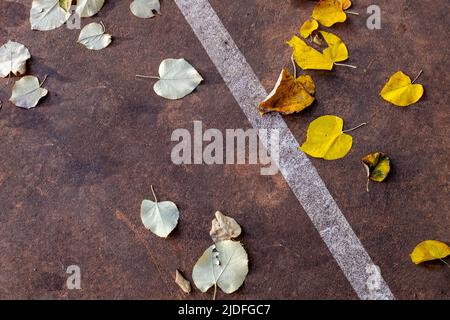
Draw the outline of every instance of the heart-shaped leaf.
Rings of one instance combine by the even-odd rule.
[[[140,213],[142,222],[146,228],[158,236],[166,238],[173,230],[177,226],[179,217],[179,212],[177,206],[173,202],[169,201],[158,202],[152,186],[152,191],[155,201],[143,200],[141,206],[141,211]]]
[[[418,264],[426,261],[430,261],[444,258],[450,255],[450,247],[446,244],[442,242],[434,240],[427,240],[418,244],[414,249],[410,256],[413,263]]]
[[[339,0],[320,0],[313,10],[312,17],[317,20],[321,24],[326,27],[330,27],[336,23],[341,22],[345,22],[347,18],[346,14],[343,7],[349,7],[348,0],[343,3]]]
[[[315,91],[315,85],[311,76],[307,75],[302,75],[295,79],[284,67],[275,86],[275,87],[265,100],[259,105],[259,110],[261,114],[272,112],[277,112],[286,115],[302,111],[313,103],[314,99],[313,95]]]
[[[35,76],[25,76],[18,80],[15,84],[12,90],[12,95],[10,101],[18,107],[29,109],[34,108],[38,103],[41,98],[47,95],[48,91],[47,89],[40,87],[43,85],[39,81]]]
[[[154,12],[161,14],[160,9],[160,4],[159,0],[134,0],[130,5],[130,9],[133,14],[134,15],[140,18],[151,18],[155,16]]]
[[[347,47],[341,39],[335,35],[329,32],[321,31],[320,33],[328,45],[328,47],[323,51],[323,55],[332,61],[333,63],[348,60],[349,56]]]
[[[399,71],[392,75],[387,83],[382,90],[380,94],[385,100],[397,106],[401,106],[403,107],[411,105],[419,101],[424,93],[424,87],[420,84],[414,84],[410,77],[405,74],[401,71]]]
[[[104,4],[104,0],[78,0],[76,9],[76,13],[81,17],[90,17],[98,13],[103,6]]]
[[[336,116],[328,115],[317,118],[311,122],[307,131],[307,141],[299,148],[309,155],[316,158],[322,158],[326,160],[336,160],[345,157],[352,147],[352,136],[345,133],[352,131],[366,124],[365,122],[355,128],[343,131],[343,119]]]
[[[60,5],[58,0],[33,0],[32,5],[30,12],[30,19],[31,29],[36,30],[46,31],[55,29],[59,27],[65,23],[70,17],[70,13],[64,10]]]
[[[26,61],[31,58],[30,52],[25,46],[21,44],[16,42],[9,41],[0,48],[0,77],[6,77],[12,73],[14,75],[21,75],[25,73],[26,69]]]
[[[89,49],[94,50],[100,50],[106,47],[111,43],[112,39],[111,35],[105,33],[105,28],[103,24],[95,23],[90,23],[84,27],[81,31],[78,39],[78,43],[81,43]]]
[[[228,294],[235,292],[243,283],[248,273],[248,257],[246,252],[241,243],[230,240],[226,240],[217,243],[209,247],[198,260],[193,269],[192,278],[197,288],[203,292],[205,292],[213,286],[215,287],[214,298],[216,294],[216,288],[218,287],[223,291]]]

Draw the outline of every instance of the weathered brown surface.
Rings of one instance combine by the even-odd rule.
[[[250,256],[250,273],[243,288],[233,295],[218,298],[245,299],[257,298],[280,299],[312,298],[355,299],[356,295],[281,176],[262,177],[257,166],[243,165],[209,166],[174,166],[170,159],[172,131],[177,128],[192,128],[194,120],[201,120],[206,128],[248,128],[249,124],[198,41],[173,2],[162,1],[163,15],[150,20],[141,20],[130,15],[127,1],[109,0],[97,17],[83,21],[103,21],[115,42],[105,50],[93,52],[76,43],[79,31],[62,28],[48,32],[30,31],[28,19],[29,4],[23,5],[21,1],[0,1],[0,43],[12,39],[27,45],[33,57],[28,72],[42,78],[49,75],[46,85],[50,93],[35,110],[20,110],[7,102],[12,84],[1,79],[0,146],[0,298],[71,298],[210,299],[197,290],[185,297],[174,282],[175,269],[183,270],[189,279],[194,262],[211,243],[208,233],[214,212],[219,210],[237,219],[245,230],[241,238]],[[371,124],[353,133],[354,147],[347,158],[335,162],[313,161],[341,209],[398,298],[450,298],[450,271],[440,264],[419,268],[410,263],[408,255],[416,243],[429,237],[449,242],[448,165],[448,59],[448,0],[429,1],[411,3],[407,1],[378,1],[383,10],[382,31],[371,31],[365,28],[365,17],[350,17],[349,22],[334,28],[348,45],[352,63],[362,67],[356,70],[337,69],[335,73],[311,72],[317,84],[317,102],[306,112],[285,118],[300,142],[304,139],[307,124],[317,116],[333,113],[344,118],[348,127],[367,121]],[[232,6],[230,1],[211,0],[213,6],[264,85],[270,90],[282,66],[289,65],[290,52],[285,43],[312,11],[313,1],[242,1]],[[196,67],[206,80],[192,95],[174,103],[153,94],[151,81],[135,79],[134,74],[155,74],[161,59],[184,57]],[[161,200],[170,199],[180,207],[181,221],[175,232],[165,241],[147,232],[138,218],[141,199],[151,197],[150,184],[154,185]],[[428,92],[421,103],[406,109],[396,109],[379,99],[378,93],[388,76],[399,69],[413,75],[423,68],[424,74],[420,80]],[[366,194],[364,170],[359,163],[360,157],[377,149],[391,154],[395,170],[387,183],[372,186],[371,194]],[[80,265],[82,272],[82,291],[65,290],[65,268],[72,264]],[[369,1],[356,1],[354,10],[364,13]],[[364,68],[374,57],[375,61],[365,73]]]

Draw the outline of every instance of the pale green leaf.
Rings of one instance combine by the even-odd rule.
[[[24,76],[14,84],[12,91],[12,95],[10,101],[18,107],[29,109],[34,108],[38,103],[41,98],[47,95],[48,91],[47,89],[41,87],[38,79],[34,76]]]
[[[100,50],[106,47],[111,43],[112,39],[111,35],[105,33],[105,29],[103,24],[95,23],[90,23],[84,27],[81,31],[79,36],[78,43],[85,45],[88,49],[95,50]]]
[[[9,41],[0,48],[0,77],[6,77],[12,73],[14,75],[21,75],[25,73],[26,69],[26,61],[31,58],[30,52],[25,46],[21,44],[16,42]]]
[[[58,0],[33,0],[31,9],[30,14],[30,19],[31,29],[36,30],[46,31],[55,29],[63,25],[70,17],[70,13],[65,11],[60,5]]]
[[[160,65],[159,72],[160,79],[154,84],[154,90],[158,95],[171,100],[179,99],[184,97],[193,91],[203,80],[200,74],[184,59],[164,59]]]
[[[192,278],[197,288],[203,292],[205,292],[213,286],[217,286],[223,291],[228,294],[235,292],[243,283],[248,273],[248,257],[246,252],[241,243],[230,240],[226,240],[217,243],[209,247],[198,260],[193,269]]]
[[[179,212],[177,207],[172,201],[168,201],[159,202],[154,194],[155,201],[147,200],[143,200],[141,206],[141,211],[140,213],[142,222],[146,228],[158,236],[166,238],[173,230],[177,226],[179,217]]]
[[[133,14],[134,15],[140,18],[151,18],[155,16],[154,11],[161,15],[160,8],[160,4],[159,0],[134,0],[130,5],[130,9]]]
[[[81,17],[90,17],[98,13],[103,6],[105,1],[103,0],[78,0],[77,4],[76,13]]]

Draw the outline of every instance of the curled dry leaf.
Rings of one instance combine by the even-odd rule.
[[[60,5],[59,0],[33,0],[32,5],[30,12],[30,19],[31,29],[34,30],[46,31],[55,29],[63,25],[70,17],[70,13],[62,8]]]
[[[12,95],[10,101],[18,107],[29,109],[34,108],[38,103],[41,98],[47,95],[48,91],[47,89],[40,87],[43,85],[39,81],[35,76],[24,76],[14,84],[12,91]]]
[[[317,118],[311,122],[307,131],[307,141],[299,148],[309,155],[316,158],[322,158],[326,160],[336,160],[345,157],[352,147],[352,136],[345,133],[356,129],[366,124],[365,123],[355,128],[343,131],[343,119],[336,116],[328,115]]]
[[[384,153],[380,152],[374,152],[362,158],[362,162],[366,170],[368,182],[367,183],[367,191],[369,191],[368,184],[369,180],[377,182],[381,182],[385,180],[388,175],[390,171],[390,159],[388,155]]]
[[[300,35],[304,38],[308,38],[313,32],[319,28],[319,26],[318,22],[314,19],[308,19],[308,20],[304,22],[300,29]]]
[[[182,289],[182,291],[188,294],[191,292],[191,286],[190,282],[186,279],[185,278],[177,268],[176,272],[175,279],[176,284]]]
[[[259,110],[262,115],[269,112],[277,112],[286,115],[302,111],[314,102],[315,85],[311,76],[307,75],[302,75],[295,79],[284,67],[275,86],[275,87],[265,100],[259,105]]]
[[[160,1],[158,0],[134,0],[130,5],[130,9],[133,14],[137,17],[142,18],[151,18],[155,16],[154,12],[161,14],[160,9]]]
[[[419,101],[424,93],[424,87],[420,84],[415,84],[412,82],[410,77],[405,74],[401,71],[397,72],[391,76],[387,83],[382,90],[380,94],[385,100],[397,106],[401,106],[403,107],[411,105]]]
[[[413,263],[418,264],[426,261],[430,261],[444,258],[450,255],[450,247],[446,244],[442,242],[434,240],[427,240],[418,244],[414,249],[410,256]]]
[[[173,202],[169,201],[158,202],[152,186],[152,191],[155,201],[146,200],[142,200],[140,216],[145,228],[149,230],[158,236],[166,238],[173,230],[177,226],[179,217],[179,212],[177,206]]]
[[[236,220],[230,217],[224,215],[218,211],[215,213],[215,217],[212,221],[212,226],[210,232],[211,237],[215,243],[225,240],[230,240],[238,237],[241,233],[241,229],[240,225],[236,221]]]
[[[84,27],[81,31],[77,42],[82,44],[91,50],[100,50],[106,47],[111,43],[112,39],[111,35],[105,33],[105,28],[103,24],[95,23],[90,23]]]
[[[103,0],[77,0],[77,2],[76,13],[81,17],[89,17],[93,16],[98,13],[103,6],[105,1]]]
[[[214,285],[214,298],[215,298],[217,287],[228,294],[235,292],[243,283],[248,273],[248,257],[246,252],[241,243],[230,240],[226,240],[217,243],[209,247],[198,260],[193,269],[192,278],[197,288],[204,293]]]
[[[26,71],[26,61],[31,58],[30,52],[25,46],[21,44],[16,42],[9,41],[0,48],[0,77],[6,77],[11,74],[16,75],[23,75]]]
[[[347,16],[343,8],[344,6],[348,6],[348,2],[344,0],[343,4],[340,0],[320,0],[317,4],[313,10],[312,17],[317,20],[321,24],[326,27],[330,27],[336,23],[341,22],[346,22]]]

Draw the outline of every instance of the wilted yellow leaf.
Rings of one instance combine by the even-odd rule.
[[[352,138],[350,135],[343,133],[343,120],[337,116],[327,115],[318,118],[311,122],[307,131],[307,141],[299,148],[309,155],[316,158],[322,158],[326,160],[334,160],[345,157],[346,154],[351,150],[352,144]]]
[[[312,17],[322,24],[323,26],[330,27],[336,23],[341,22],[346,22],[347,16],[344,11],[343,7],[348,5],[347,1],[342,2],[339,0],[320,0],[313,10]]]
[[[362,158],[362,162],[366,170],[368,179],[367,186],[367,191],[369,192],[368,184],[369,186],[369,180],[377,182],[381,182],[385,180],[390,171],[390,159],[388,155],[384,153],[380,152],[374,152]]]
[[[309,46],[302,40],[298,36],[293,36],[291,40],[287,42],[289,46],[293,49],[293,55],[294,59],[298,66],[305,70],[309,69],[322,70],[333,70],[333,62],[327,57],[320,52]]]
[[[314,19],[308,19],[308,20],[304,22],[300,29],[300,35],[304,38],[308,38],[313,32],[319,28],[319,26],[318,22]]]
[[[301,75],[296,79],[284,68],[281,73],[275,87],[265,100],[259,105],[259,111],[263,114],[270,112],[278,112],[286,115],[302,111],[313,103],[314,99],[313,95],[315,91],[315,85],[311,76],[307,75]]]
[[[410,77],[405,74],[401,71],[399,71],[392,76],[382,90],[380,94],[385,100],[397,106],[408,106],[415,103],[419,101],[423,95],[424,89],[421,84],[415,84],[412,82]]]
[[[434,260],[438,259],[442,259],[450,255],[450,247],[446,244],[442,242],[434,240],[427,240],[418,244],[414,249],[410,256],[413,263],[418,264],[422,263],[422,262]]]
[[[347,47],[340,38],[333,34],[325,31],[321,31],[320,33],[329,46],[323,51],[323,55],[329,59],[334,62],[339,62],[347,60],[349,56]]]

